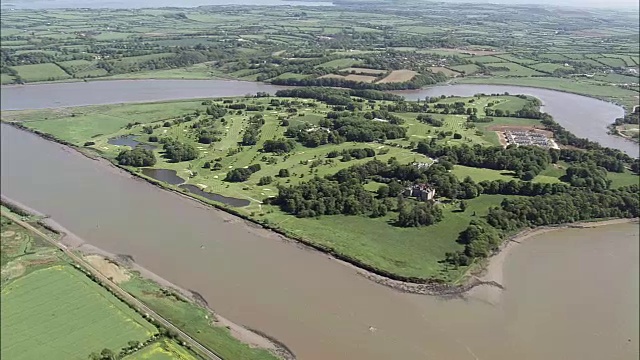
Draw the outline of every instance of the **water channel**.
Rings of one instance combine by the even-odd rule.
[[[573,229],[547,233],[528,240],[514,248],[504,263],[504,283],[506,288],[497,301],[478,292],[463,300],[450,300],[400,293],[365,279],[353,269],[326,256],[283,241],[273,234],[248,225],[230,215],[152,186],[100,161],[91,160],[70,149],[3,124],[1,128],[1,194],[43,212],[90,243],[113,253],[132,255],[138,263],[179,286],[199,292],[215,310],[233,321],[264,332],[287,344],[302,359],[493,359],[638,359],[638,251],[638,224],[628,224],[589,229]],[[9,104],[3,87],[2,106]],[[30,100],[34,104],[48,99],[35,97]],[[111,96],[112,102],[127,100]],[[88,99],[78,98],[77,102],[87,103]],[[555,115],[548,103],[546,110]]]

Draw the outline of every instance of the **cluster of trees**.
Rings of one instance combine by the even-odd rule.
[[[0,66],[3,70],[3,73],[10,73],[11,69],[10,66],[26,65],[33,64],[49,63],[55,61],[55,57],[48,53],[35,51],[16,54],[14,50],[4,48],[0,50]]]
[[[377,100],[398,101],[403,99],[400,96],[379,91],[372,90],[352,89],[337,89],[317,87],[306,87],[300,88],[279,90],[274,94],[278,97],[293,97],[314,99],[325,103],[329,105],[334,105],[353,106],[352,96],[372,100]]]
[[[404,82],[369,83],[352,81],[344,78],[324,77],[326,78],[280,78],[272,79],[271,83],[276,85],[297,86],[303,86],[307,87],[311,86],[320,87],[335,87],[357,89],[392,90],[398,90],[419,89],[427,85],[435,84],[447,80],[446,76],[440,72],[436,74],[429,72],[414,76],[411,80]]]
[[[434,138],[429,141],[424,140],[418,143],[416,151],[427,156],[438,158],[443,158],[454,164],[498,170],[510,170],[515,172],[517,176],[525,180],[531,180],[548,166],[551,162],[551,157],[548,150],[543,148],[532,146],[522,146],[518,147],[511,145],[505,149],[499,146],[484,147],[478,144],[471,146],[464,144],[457,146],[453,146],[437,144]]]
[[[640,213],[640,194],[638,185],[613,190],[595,191],[580,189],[572,189],[564,193],[513,199],[505,198],[499,208],[491,208],[487,216],[487,222],[496,228],[507,231],[512,231],[527,227],[566,223],[598,218],[605,218],[616,217],[627,218],[638,217]]]
[[[335,119],[324,119],[319,122],[319,128],[308,124],[298,124],[289,126],[285,132],[285,136],[295,139],[306,147],[316,147],[320,145],[331,143],[338,144],[345,141],[362,142],[372,142],[378,140],[382,140],[402,138],[406,136],[406,128],[386,122],[380,122],[367,120],[360,118],[347,118],[339,117]]]
[[[206,114],[210,116],[214,119],[218,119],[223,117],[227,114],[227,109],[224,107],[218,104],[212,104],[206,108]]]
[[[537,183],[526,181],[519,181],[513,180],[509,181],[499,180],[487,180],[479,182],[479,193],[486,194],[516,195],[527,196],[535,196],[562,193],[568,191],[570,187],[564,183]]]
[[[640,125],[640,112],[636,111],[637,112],[629,113],[625,114],[625,116],[621,118],[617,118],[614,122],[613,125],[617,126],[625,124],[633,124]]]
[[[153,151],[143,148],[137,147],[132,150],[125,149],[121,151],[116,157],[116,159],[120,165],[140,167],[147,166],[152,166],[156,164],[156,159]]]
[[[171,138],[162,138],[161,142],[163,145],[163,149],[165,152],[165,156],[174,162],[189,161],[197,158],[199,154],[197,149],[191,144],[183,143]]]
[[[193,49],[173,48],[166,49],[176,53],[163,57],[140,61],[121,61],[117,58],[113,59],[107,54],[103,54],[103,60],[97,61],[96,67],[103,69],[109,74],[128,73],[149,70],[153,70],[185,67],[204,62],[222,59],[228,56],[232,56],[233,50],[231,54],[227,50],[207,48],[202,47],[198,49],[194,47]],[[109,56],[108,60],[105,55]]]
[[[364,118],[370,120],[375,119],[379,119],[386,120],[392,124],[400,125],[404,124],[404,119],[401,118],[391,113],[385,109],[379,109],[381,110],[376,110],[365,112],[363,115]]]
[[[335,131],[347,141],[360,142],[371,142],[377,140],[382,140],[404,138],[407,132],[406,128],[392,123],[372,121],[358,118],[352,118],[340,117],[336,119],[324,119],[319,122],[319,126]]]
[[[443,121],[439,119],[435,119],[432,115],[428,114],[420,114],[417,116],[417,120],[423,123],[431,125],[436,127],[440,127],[443,126],[444,122]]]
[[[264,125],[265,121],[261,114],[258,114],[251,117],[248,122],[248,125],[243,135],[242,141],[242,145],[248,146],[257,144],[259,140],[261,127]]]
[[[340,152],[336,150],[331,151],[326,154],[327,158],[335,158],[341,155],[343,156],[342,161],[349,161],[353,158],[357,159],[361,159],[369,157],[374,157],[376,154],[374,149],[368,148],[355,148],[351,149],[345,149]]]
[[[477,108],[465,108],[465,103],[461,101],[457,101],[453,103],[436,103],[434,107],[436,109],[442,109],[442,113],[447,114],[456,114],[461,115],[465,114],[469,115],[473,114],[475,109],[475,113],[477,113]]]
[[[457,265],[469,265],[473,259],[487,257],[498,248],[505,234],[529,227],[568,223],[599,218],[619,217],[626,218],[638,217],[640,213],[640,188],[636,185],[611,190],[565,187],[563,191],[538,194],[534,196],[511,198],[505,198],[498,207],[494,207],[490,209],[485,221],[480,219],[471,221],[470,225],[460,234],[458,241],[466,246],[462,252],[446,253],[446,260],[450,263]]]
[[[465,230],[460,233],[457,241],[465,246],[463,251],[455,252],[450,252],[445,255],[448,262],[457,265],[461,265],[465,266],[469,265],[474,258],[483,258],[488,256],[499,247],[502,241],[502,237],[498,231],[481,220],[473,219]]]
[[[402,194],[407,184],[426,181],[429,170],[422,170],[410,165],[401,165],[395,161],[386,164],[378,160],[373,160],[364,164],[352,166],[333,175],[324,178],[316,177],[306,182],[293,186],[286,187],[280,186],[278,196],[270,200],[273,204],[277,204],[285,212],[301,217],[310,217],[339,214],[350,215],[367,215],[371,217],[385,216],[387,212],[393,210],[399,213],[394,225],[404,227],[414,227],[431,225],[441,220],[443,215],[441,209],[436,205],[431,203],[411,202],[405,200]],[[378,189],[376,196],[370,192],[365,190],[363,186],[369,179],[388,183]],[[439,170],[440,175],[456,177],[443,170]],[[428,179],[435,179],[438,175],[433,175]]]
[[[595,190],[603,190],[609,188],[611,181],[607,177],[607,170],[592,163],[578,163],[567,168],[565,178],[563,179],[575,187],[586,187]]]
[[[261,151],[265,152],[269,152],[279,154],[287,153],[292,151],[295,147],[296,144],[294,140],[290,139],[282,138],[274,140],[266,140],[263,145],[263,147]]]
[[[245,168],[241,168],[233,169],[226,174],[225,181],[232,182],[243,182],[249,179],[252,174],[260,170],[261,168],[260,164],[253,164]]]
[[[452,66],[457,65],[470,64],[470,61],[457,55],[445,56],[433,54],[392,50],[385,51],[387,52],[367,54],[361,56],[367,67],[378,69],[392,69],[396,70],[403,69],[408,69],[420,72],[431,72],[431,63],[440,62],[444,56],[448,64]],[[446,81],[446,75],[444,79],[438,81]],[[394,45],[387,45],[390,47]]]
[[[334,215],[338,214],[351,215],[357,215],[371,213],[374,207],[375,200],[372,194],[363,188],[362,184],[354,179],[343,182],[339,182],[324,178],[315,177],[309,181],[293,186],[286,187],[280,186],[278,188],[279,192],[277,196],[271,199],[272,203],[279,205],[282,210],[288,213],[293,214],[299,217],[312,217],[324,215]]]
[[[442,220],[443,216],[441,208],[433,203],[429,202],[422,202],[411,206],[407,205],[402,206],[399,211],[398,218],[396,222],[397,225],[403,227],[416,227],[432,225]]]

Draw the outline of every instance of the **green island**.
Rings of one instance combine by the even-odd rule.
[[[2,204],[1,230],[0,237],[2,326],[3,340],[0,352],[2,358],[19,359],[31,359],[42,357],[49,359],[134,360],[194,360],[210,358],[194,350],[175,333],[131,305],[97,278],[82,264],[73,260],[50,242],[60,240],[60,234],[41,223],[42,217],[32,215],[10,204]],[[98,255],[78,254],[83,260],[157,313],[175,324],[179,324],[181,329],[224,359],[250,359],[263,360],[279,358],[265,350],[251,347],[234,338],[228,329],[215,323],[217,317],[208,310],[187,299],[173,289],[166,288]]]
[[[638,15],[635,11],[591,9],[551,8],[535,5],[516,5],[428,3],[413,1],[392,2],[381,0],[338,0],[325,7],[205,6],[193,8],[129,9],[12,9],[1,13],[0,71],[2,84],[17,84],[50,81],[78,81],[95,79],[235,79],[284,85],[325,86],[386,90],[413,89],[439,83],[475,83],[531,86],[570,92],[595,97],[623,105],[629,113],[638,102]],[[614,132],[637,140],[637,118]]]
[[[467,97],[440,97],[408,102],[396,95],[373,90],[339,89],[305,87],[279,91],[273,96],[263,93],[237,98],[221,98],[137,104],[93,106],[52,110],[3,112],[3,120],[110,160],[137,176],[212,204],[384,276],[416,283],[463,284],[470,271],[476,269],[510,236],[526,228],[602,218],[638,217],[638,174],[640,162],[619,151],[606,148],[588,140],[573,136],[540,110],[538,99],[516,94],[490,94]]]

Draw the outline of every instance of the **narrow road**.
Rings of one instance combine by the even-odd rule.
[[[181,339],[205,355],[210,359],[217,360],[224,360],[184,332],[140,301],[121,288],[115,283],[106,277],[93,267],[66,247],[39,230],[30,224],[21,220],[21,218],[11,213],[1,211],[2,216],[5,216],[26,229],[38,235],[53,245],[61,250],[75,262],[90,272],[113,291],[118,294],[127,302],[143,314],[147,314],[168,329],[173,331],[178,334]]]

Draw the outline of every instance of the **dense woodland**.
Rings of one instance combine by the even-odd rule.
[[[137,147],[132,150],[123,150],[117,155],[116,159],[120,165],[139,167],[153,166],[157,162],[153,151]]]

